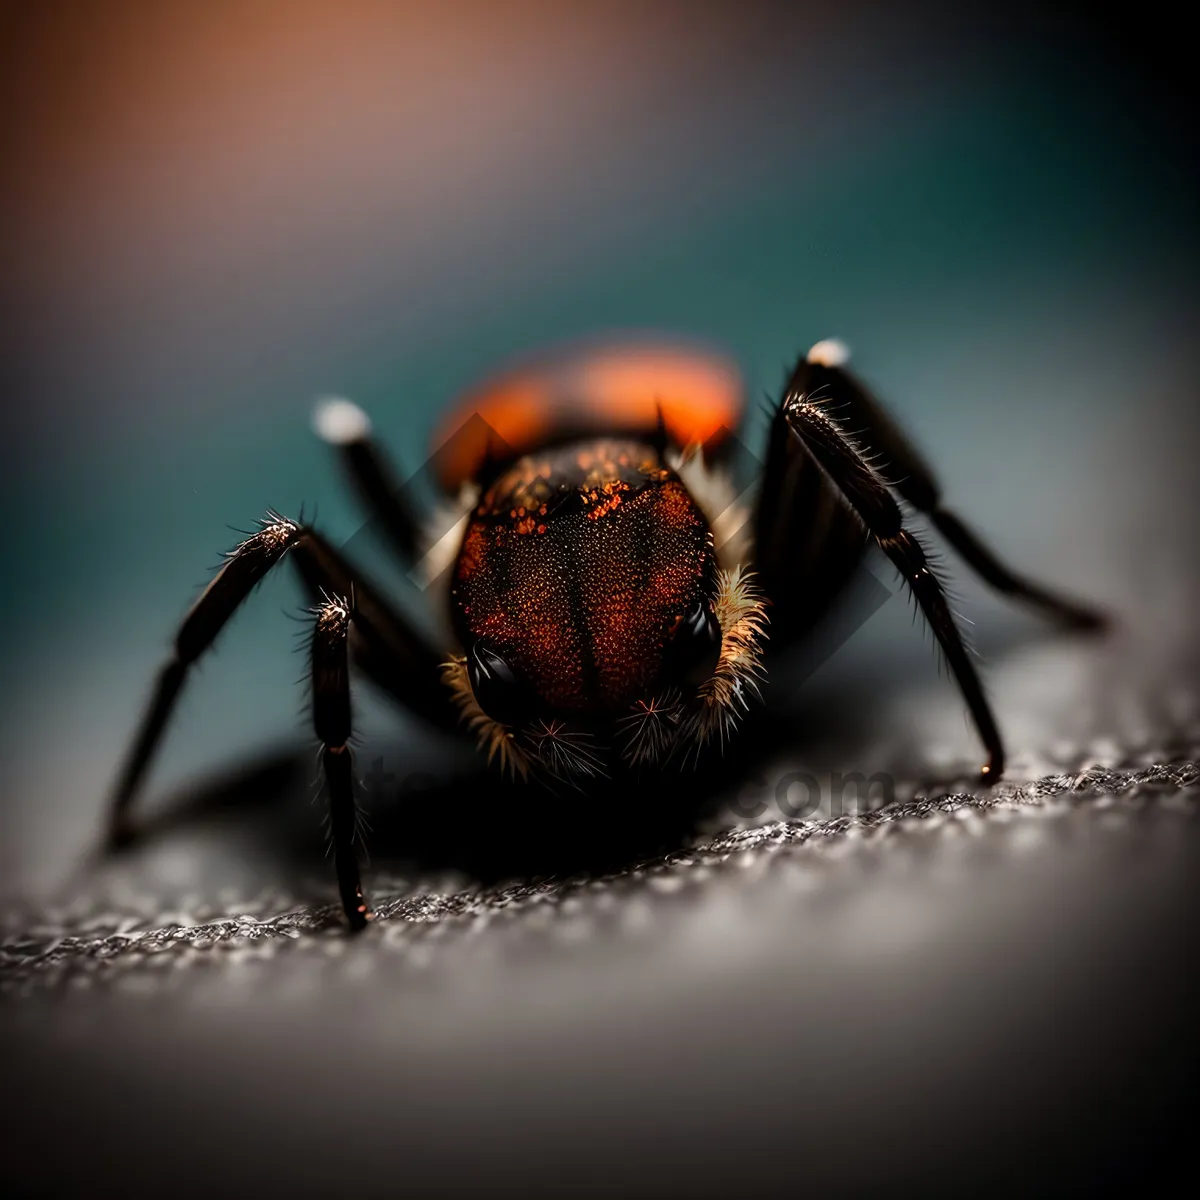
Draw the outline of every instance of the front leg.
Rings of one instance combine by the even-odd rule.
[[[330,830],[341,902],[352,932],[363,929],[371,915],[364,900],[355,842],[358,821],[352,753],[348,744],[352,729],[349,678],[348,638],[352,619],[350,604],[343,598],[327,597],[316,612],[311,647],[312,705],[314,732],[323,745],[322,766],[329,806]]]
[[[348,643],[353,632],[355,657],[367,675],[409,710],[449,728],[458,726],[455,708],[439,676],[440,656],[408,621],[366,582],[355,578],[356,572],[340,553],[314,530],[272,512],[257,532],[238,545],[185,617],[119,774],[111,798],[108,839],[110,847],[123,844],[134,838],[133,803],[191,669],[258,584],[279,563],[290,556],[322,603],[317,611],[312,650],[313,715],[317,736],[321,739],[340,892],[351,928],[361,928],[367,918],[354,851],[356,816],[352,762],[347,743],[350,733]],[[330,596],[354,595],[353,607]]]
[[[781,408],[788,427],[797,444],[818,467],[902,574],[931,626],[960,689],[989,757],[981,772],[984,782],[995,782],[1004,770],[1004,752],[997,726],[939,580],[931,570],[924,551],[914,534],[904,527],[902,512],[888,485],[858,445],[827,410],[826,405],[802,393],[788,393]]]

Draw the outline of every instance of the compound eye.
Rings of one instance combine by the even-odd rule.
[[[666,670],[673,682],[693,688],[698,687],[712,677],[719,662],[722,644],[722,630],[714,610],[708,603],[697,602],[680,618],[666,655]]]
[[[477,641],[468,656],[467,667],[470,684],[480,708],[495,721],[508,726],[521,724],[531,713],[532,699],[529,690],[517,677],[507,662],[498,654],[481,641]]]

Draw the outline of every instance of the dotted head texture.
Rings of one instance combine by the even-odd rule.
[[[716,564],[708,522],[677,475],[648,444],[600,439],[569,444],[519,459],[490,486],[471,517],[455,572],[452,597],[459,637],[467,648],[481,637],[537,692],[542,702],[554,711],[619,714],[651,694],[660,676],[665,646],[675,622],[696,600],[713,596]]]

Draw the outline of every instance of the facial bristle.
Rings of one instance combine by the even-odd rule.
[[[523,740],[532,758],[555,779],[568,783],[583,778],[605,777],[604,760],[593,746],[591,737],[587,733],[571,730],[561,721],[551,719],[536,721]]]
[[[676,690],[671,691],[645,701],[638,701],[629,715],[622,719],[619,724],[625,741],[624,758],[632,765],[657,765],[668,758],[675,743],[682,710],[680,695]]]
[[[714,673],[686,702],[675,689],[637,703],[618,723],[617,739],[624,761],[632,766],[661,766],[679,752],[683,762],[695,762],[703,750],[715,741],[722,749],[753,700],[759,698],[759,680],[763,677],[762,652],[767,626],[766,605],[749,572],[739,567],[720,571],[715,610],[722,632],[721,654]],[[570,728],[560,720],[544,719],[517,733],[489,717],[479,706],[470,684],[465,658],[458,656],[444,664],[441,671],[467,726],[477,734],[480,747],[506,771],[524,778],[535,772],[566,783],[605,776],[605,748],[593,742],[590,734]]]
[[[766,604],[755,585],[751,574],[739,567],[722,573],[716,608],[723,633],[721,655],[713,676],[700,687],[696,705],[684,720],[680,738],[690,741],[696,757],[707,744],[716,741],[722,748],[752,700],[760,697],[758,681],[763,677],[762,642],[766,636]]]

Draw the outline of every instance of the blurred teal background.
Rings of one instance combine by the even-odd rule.
[[[940,470],[950,497],[1011,559],[1152,625],[1179,618],[1180,561],[1188,560],[1196,441],[1196,192],[1183,116],[1134,69],[1114,70],[1111,42],[1021,18],[951,19],[935,6],[896,15],[875,7],[466,5],[444,9],[359,3],[337,6],[83,6],[14,19],[7,43],[12,182],[6,190],[14,375],[0,429],[9,454],[0,494],[8,521],[0,674],[0,718],[6,731],[0,869],[10,891],[49,889],[97,830],[105,789],[174,626],[221,551],[265,508],[319,510],[323,528],[341,541],[362,524],[308,423],[314,397],[337,392],[361,402],[405,466],[421,464],[438,411],[458,391],[512,353],[596,330],[654,326],[724,342],[745,366],[755,397],[777,388],[788,360],[821,336],[840,336]],[[152,791],[301,732],[290,579],[267,583],[197,674],[152,781]],[[825,670],[862,671],[882,653],[926,682],[937,670],[899,601],[878,614]],[[959,589],[982,643],[1020,620],[963,575]],[[362,697],[367,743],[396,718]]]

